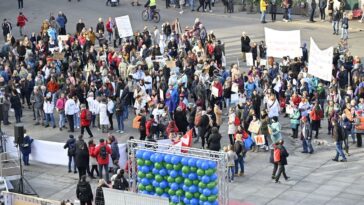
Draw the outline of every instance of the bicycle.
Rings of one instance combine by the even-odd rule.
[[[147,7],[142,11],[142,18],[144,21],[148,21],[150,17],[150,9],[151,8]],[[153,13],[152,19],[155,23],[159,23],[160,19],[160,17],[159,10],[157,9],[155,9]]]

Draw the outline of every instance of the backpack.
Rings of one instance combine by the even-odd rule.
[[[126,190],[127,187],[125,182],[123,178],[118,178],[120,179],[115,179],[114,183],[112,187],[113,189],[122,190]]]
[[[92,113],[88,110],[86,110],[86,120],[91,121],[92,119]]]
[[[107,154],[106,145],[102,146],[100,149],[100,153],[99,154],[102,159],[106,159],[107,158]]]
[[[281,160],[281,153],[280,149],[276,148],[274,148],[274,154],[273,152],[274,155],[273,156],[274,162],[280,162]]]
[[[70,142],[68,149],[68,155],[70,156],[74,156],[76,152],[76,146],[75,142],[71,143]]]

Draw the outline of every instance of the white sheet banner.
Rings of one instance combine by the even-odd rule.
[[[332,77],[332,72],[333,64],[332,66],[333,58],[333,47],[330,47],[324,50],[321,50],[317,45],[311,37],[310,42],[310,49],[309,58],[308,73],[316,77],[326,81],[331,81]]]
[[[133,35],[133,30],[131,24],[130,19],[128,15],[124,15],[126,16],[116,17],[115,20],[116,26],[117,26],[120,38],[123,38],[128,37]]]
[[[65,143],[54,142],[42,140],[36,140],[35,138],[31,146],[32,146],[32,151],[30,155],[30,160],[48,164],[60,165],[64,166],[68,166],[68,160],[67,149],[63,149]],[[126,152],[127,144],[118,144],[120,156],[119,164],[121,168],[124,168],[127,160],[127,154]],[[16,154],[17,150],[14,144],[14,137],[8,137],[6,143],[6,148],[7,152],[12,152]],[[167,140],[159,140],[157,144],[171,144],[171,142],[168,138]],[[112,168],[111,156],[110,158],[110,165]]]
[[[281,58],[285,56],[290,56],[291,58],[298,57],[302,56],[301,42],[300,37],[300,30],[287,31],[283,31],[275,30],[267,28],[263,28],[265,29],[265,38],[267,50],[267,56]]]

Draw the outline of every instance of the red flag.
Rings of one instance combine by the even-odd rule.
[[[175,146],[186,147],[191,147],[192,143],[193,130],[192,129],[188,131],[185,135],[180,138],[180,140],[174,143]]]

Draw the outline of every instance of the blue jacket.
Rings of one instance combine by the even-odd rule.
[[[59,15],[56,20],[59,25],[61,28],[65,28],[66,23],[66,19],[61,15]]]
[[[23,144],[20,145],[20,150],[23,154],[24,155],[29,155],[31,152],[31,145],[33,141],[32,137],[31,139],[28,135],[24,137]]]

